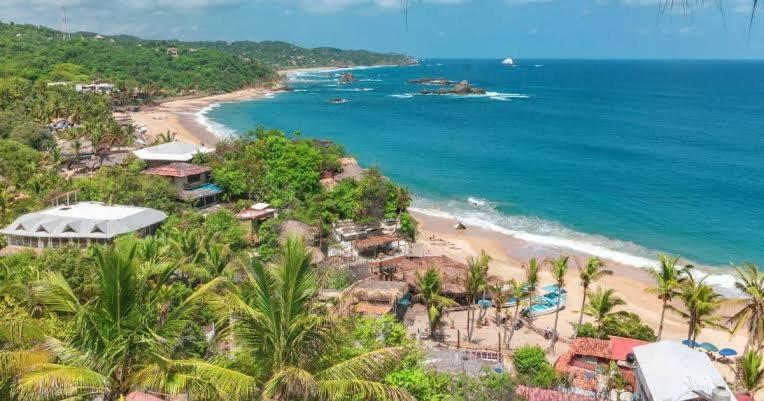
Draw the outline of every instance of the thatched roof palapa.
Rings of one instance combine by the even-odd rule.
[[[394,275],[403,279],[413,290],[418,291],[417,279],[417,275],[423,275],[429,267],[434,267],[438,270],[441,280],[443,294],[449,296],[460,296],[465,294],[465,280],[467,265],[456,261],[445,256],[426,256],[420,257],[402,256],[373,264],[376,267],[394,267],[396,271]]]
[[[409,292],[409,287],[408,283],[401,281],[387,281],[366,279],[359,282],[353,285],[349,292],[357,301],[375,302],[391,304],[402,297]]]
[[[391,235],[383,234],[384,235],[379,235],[358,239],[355,242],[355,247],[360,251],[379,248],[384,246],[388,246],[389,244],[400,240],[400,237],[395,236]]]

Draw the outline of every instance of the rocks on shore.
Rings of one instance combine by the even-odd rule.
[[[465,95],[482,95],[486,93],[485,89],[470,86],[468,81],[464,80],[447,89],[431,90],[424,90],[419,93],[426,95],[437,94],[444,95],[448,94]]]
[[[339,77],[338,82],[341,84],[347,84],[355,82],[357,80],[351,72],[346,72],[348,73],[344,73]]]
[[[445,78],[434,78],[424,77],[426,78],[420,78],[407,81],[411,84],[435,85],[443,86],[446,85],[453,85],[459,83],[456,81],[449,80]]]

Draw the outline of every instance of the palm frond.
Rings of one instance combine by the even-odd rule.
[[[22,373],[18,381],[16,389],[18,394],[21,399],[47,400],[67,398],[88,394],[101,394],[107,392],[109,379],[98,373],[88,369],[48,363],[41,363]]]
[[[316,399],[319,394],[319,385],[311,373],[305,370],[294,367],[284,367],[277,372],[264,384],[263,393],[266,399],[273,399],[294,400],[298,399],[311,400]]]
[[[391,347],[387,348],[383,348],[369,352],[339,363],[320,372],[316,376],[321,380],[379,380],[388,372],[401,361],[408,351],[400,347]]]
[[[329,401],[346,399],[351,396],[365,400],[382,401],[417,401],[414,397],[405,390],[377,382],[360,380],[328,380],[318,382],[320,395],[319,399]]]
[[[81,309],[81,305],[75,294],[66,280],[60,272],[48,272],[42,272],[40,279],[31,284],[32,293],[37,300],[46,307],[54,311],[62,313],[76,313]]]

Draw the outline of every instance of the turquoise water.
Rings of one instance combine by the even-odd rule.
[[[504,66],[497,60],[429,60],[418,66],[353,70],[359,82],[339,87],[331,72],[294,75],[289,85],[298,90],[262,100],[225,104],[205,110],[201,120],[221,132],[240,131],[259,125],[300,132],[306,136],[332,139],[345,145],[365,166],[377,165],[391,178],[414,190],[417,210],[460,218],[468,225],[478,225],[527,239],[605,256],[638,266],[649,264],[656,251],[673,252],[702,265],[715,266],[752,261],[764,264],[764,105],[764,62],[692,61],[588,61],[520,60],[517,67]],[[444,77],[454,80],[466,80],[489,91],[488,96],[416,96],[423,87],[405,82],[418,77]],[[332,98],[347,98],[350,102],[335,105],[328,102]]]

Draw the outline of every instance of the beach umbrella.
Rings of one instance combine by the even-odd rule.
[[[720,350],[717,352],[724,357],[729,357],[734,356],[738,354],[734,349],[726,348],[724,348]]]
[[[692,340],[683,340],[681,343],[686,346],[694,348],[699,346],[700,345],[696,342]]]
[[[714,345],[710,343],[706,342],[704,342],[700,344],[699,347],[704,349],[708,351],[709,352],[717,352],[718,350],[718,348]]]

